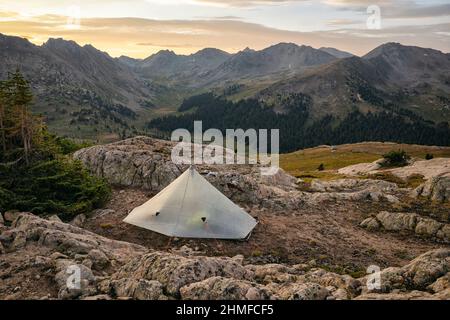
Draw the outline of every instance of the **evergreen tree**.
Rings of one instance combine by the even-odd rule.
[[[73,215],[83,212],[87,212],[101,205],[108,197],[110,192],[109,187],[104,180],[91,176],[80,162],[74,161],[66,155],[82,146],[66,139],[56,137],[48,132],[41,117],[32,114],[29,109],[33,98],[28,83],[17,70],[4,81],[0,82],[0,140],[1,144],[0,161],[0,211],[15,210],[30,211],[37,214],[55,213],[70,220]]]

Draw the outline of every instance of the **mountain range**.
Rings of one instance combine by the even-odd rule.
[[[7,73],[19,68],[30,82],[35,98],[35,111],[44,114],[51,129],[60,134],[84,138],[106,139],[143,130],[148,120],[176,112],[183,100],[195,95],[210,92],[234,102],[244,99],[252,98],[271,106],[278,113],[287,112],[290,97],[300,95],[308,99],[308,115],[314,120],[330,115],[343,118],[354,110],[377,112],[386,108],[406,110],[430,122],[450,121],[450,55],[436,50],[389,43],[379,46],[361,58],[333,48],[317,48],[289,43],[280,43],[261,50],[246,49],[233,54],[212,48],[207,48],[190,55],[178,55],[172,51],[164,50],[143,59],[135,59],[124,56],[114,58],[90,45],[81,46],[74,42],[61,39],[50,39],[41,46],[35,45],[24,38],[0,35],[0,79],[6,78]]]

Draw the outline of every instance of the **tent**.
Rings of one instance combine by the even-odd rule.
[[[256,220],[226,197],[212,185],[191,166],[181,175],[168,186],[147,202],[134,209],[123,221],[130,224],[154,231],[169,236],[176,237],[199,238],[234,239],[246,239],[257,224]]]

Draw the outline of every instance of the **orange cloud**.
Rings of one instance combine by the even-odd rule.
[[[177,53],[188,54],[206,47],[215,47],[232,53],[247,47],[261,49],[279,42],[291,42],[319,47],[333,47],[362,55],[380,44],[390,41],[400,42],[405,44],[436,48],[446,52],[450,51],[449,24],[444,24],[418,27],[410,26],[391,28],[386,28],[381,30],[353,29],[341,29],[332,31],[310,32],[294,32],[267,27],[262,25],[235,20],[156,20],[136,18],[97,18],[81,19],[79,28],[67,28],[67,17],[55,15],[46,15],[30,17],[24,17],[10,13],[8,17],[13,18],[6,21],[0,20],[0,29],[2,33],[20,36],[25,36],[37,44],[44,42],[50,37],[60,37],[76,41],[80,44],[90,44],[114,56],[126,55],[139,58],[144,58],[161,49],[171,49]]]

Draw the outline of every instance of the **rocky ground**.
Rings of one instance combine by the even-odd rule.
[[[103,146],[97,146],[82,150],[75,154],[93,173],[104,177],[114,186],[112,198],[106,207],[64,224],[57,216],[41,218],[28,213],[7,212],[0,216],[0,299],[110,299],[121,298],[144,299],[438,299],[450,299],[450,266],[449,201],[450,183],[446,178],[450,172],[445,159],[433,159],[437,175],[427,172],[423,184],[413,188],[378,179],[367,179],[363,167],[379,170],[372,165],[360,165],[358,169],[348,168],[348,178],[330,181],[315,180],[310,183],[298,181],[281,170],[274,177],[261,176],[258,166],[198,166],[198,170],[215,186],[260,221],[248,241],[174,239],[123,223],[122,219],[135,207],[146,201],[167,185],[188,167],[174,165],[170,160],[171,143],[139,137]],[[367,268],[372,265],[380,267],[381,286],[373,290],[368,283]],[[66,283],[72,269],[79,270],[82,280],[80,288],[68,289]],[[412,165],[392,174],[416,174],[421,165]]]

